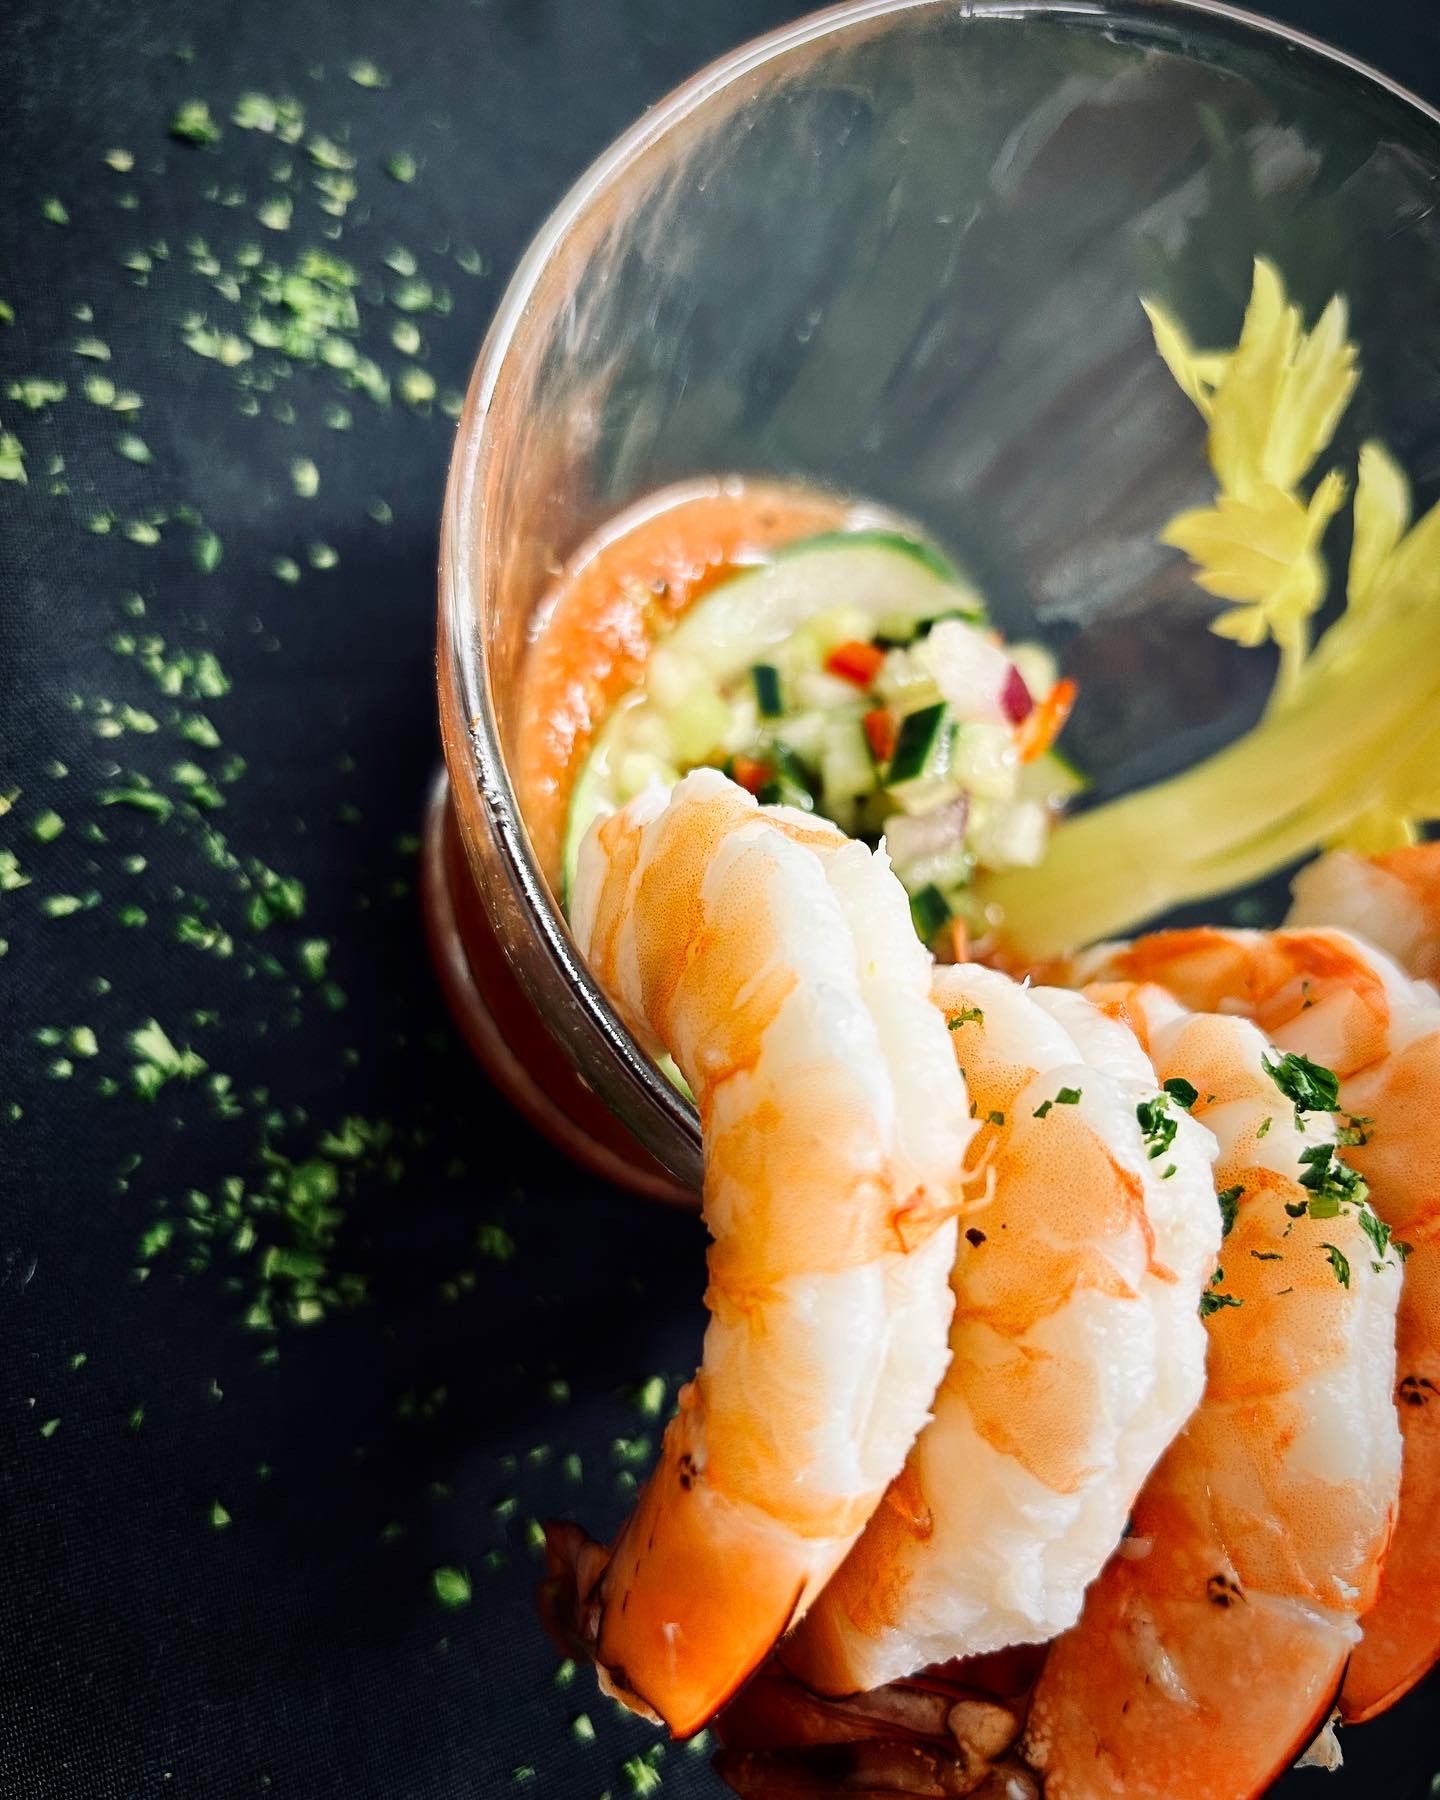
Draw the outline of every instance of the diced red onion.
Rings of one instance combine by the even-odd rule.
[[[1009,722],[1013,725],[1022,722],[1033,709],[1035,703],[1018,668],[1011,663],[1001,695],[1001,706]]]

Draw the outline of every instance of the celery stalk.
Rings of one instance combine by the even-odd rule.
[[[1393,594],[1383,604],[1346,614],[1307,664],[1282,708],[1270,711],[1249,734],[1179,776],[1060,824],[1041,866],[985,876],[980,894],[1009,949],[1021,957],[1040,960],[1131,929],[1177,905],[1230,891],[1256,881],[1334,838],[1371,808],[1412,814],[1426,810],[1440,762],[1440,606]]]

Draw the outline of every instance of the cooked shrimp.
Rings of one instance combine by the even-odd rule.
[[[1412,976],[1433,981],[1440,979],[1440,842],[1403,847],[1370,858],[1337,850],[1307,864],[1293,882],[1293,903],[1285,924],[1294,927],[1331,927],[1344,929],[1386,953]]]
[[[1364,1637],[1349,1666],[1341,1699],[1342,1713],[1353,1723],[1375,1716],[1405,1694],[1440,1657],[1440,1547],[1432,1523],[1440,1513],[1440,1048],[1440,1003],[1431,987],[1409,980],[1387,957],[1340,931],[1293,929],[1271,933],[1201,930],[1162,933],[1088,954],[1080,967],[1124,979],[1160,981],[1187,1004],[1247,1013],[1284,1050],[1301,1053],[1336,1072],[1342,1109],[1359,1119],[1345,1157],[1366,1179],[1375,1211],[1396,1236],[1411,1246],[1398,1314],[1398,1388],[1404,1455],[1399,1517],[1377,1604],[1364,1623]]]
[[[1073,993],[1026,989],[991,970],[963,964],[937,971],[931,991],[947,1022],[982,1127],[974,1160],[977,1182],[956,1271],[950,1366],[935,1401],[935,1415],[858,1543],[780,1654],[784,1664],[812,1689],[832,1695],[873,1689],[934,1662],[1051,1637],[1077,1618],[1084,1590],[1109,1556],[1144,1477],[1200,1398],[1206,1337],[1196,1310],[1221,1238],[1210,1168],[1215,1146],[1208,1133],[1170,1106],[1134,1036]],[[1151,1156],[1140,1115],[1164,1119],[1165,1155]]]
[[[1188,1013],[1154,986],[1088,990],[1142,1030],[1161,1077],[1182,1076],[1199,1091],[1193,1111],[1220,1139],[1217,1181],[1230,1225],[1207,1301],[1210,1353],[1205,1399],[1140,1493],[1126,1539],[1088,1595],[1079,1624],[1052,1647],[1031,1705],[1024,1747],[1051,1800],[1243,1800],[1262,1791],[1314,1737],[1332,1706],[1364,1612],[1373,1600],[1396,1506],[1401,1443],[1393,1404],[1395,1311],[1400,1289],[1400,1264],[1363,1201],[1363,1187],[1335,1161],[1335,1127],[1325,1113],[1297,1113],[1265,1068],[1281,1066],[1255,1025],[1237,1017]]]
[[[609,1555],[558,1546],[573,1561],[579,1624],[612,1691],[686,1736],[706,1721],[808,1606],[858,1536],[924,1423],[946,1363],[961,1168],[974,1128],[943,1020],[928,999],[930,959],[913,934],[905,893],[881,856],[802,814],[766,808],[714,771],[696,771],[667,794],[657,787],[592,829],[581,855],[572,914],[576,941],[642,1046],[671,1054],[695,1093],[703,1128],[710,1314],[701,1367],[665,1434],[659,1464]]]

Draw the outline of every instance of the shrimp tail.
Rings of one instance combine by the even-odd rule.
[[[733,1694],[790,1624],[813,1572],[796,1542],[777,1534],[769,1520],[710,1481],[682,1396],[682,1409],[667,1431],[659,1463],[618,1541],[597,1590],[596,1658],[613,1690],[663,1717],[677,1738],[692,1736]],[[754,1644],[756,1653],[750,1662],[715,1657],[720,1644]],[[738,1558],[746,1570],[746,1582],[737,1585],[732,1575]],[[630,1671],[651,1672],[639,1683]],[[643,1690],[654,1679],[655,1698]]]
[[[686,1449],[683,1411],[667,1431],[659,1463],[613,1548],[606,1549],[571,1522],[556,1522],[545,1529],[549,1574],[540,1591],[539,1611],[550,1636],[567,1655],[596,1665],[603,1689],[634,1711],[669,1725],[677,1739],[694,1735],[753,1671],[728,1665],[721,1679],[713,1645],[739,1629],[746,1641],[768,1646],[785,1632],[805,1587],[807,1571],[796,1568],[763,1519],[736,1517],[745,1510],[708,1485],[692,1451]],[[664,1701],[651,1700],[629,1670],[659,1672]],[[737,1552],[746,1559],[749,1581],[737,1594],[727,1575]]]

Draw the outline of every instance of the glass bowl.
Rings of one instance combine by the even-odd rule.
[[[697,1115],[625,1031],[583,964],[530,847],[510,776],[523,661],[545,591],[578,543],[638,498],[679,481],[734,472],[801,480],[914,516],[976,575],[1006,636],[1043,639],[1082,685],[1067,743],[1105,796],[1170,773],[1247,728],[1262,706],[1273,672],[1265,652],[1241,649],[1208,631],[1215,607],[1156,534],[1176,511],[1211,499],[1200,421],[1156,357],[1139,293],[1170,304],[1200,343],[1233,343],[1257,253],[1272,256],[1309,319],[1336,290],[1348,296],[1365,374],[1336,446],[1343,465],[1364,436],[1380,435],[1425,491],[1440,474],[1440,114],[1340,53],[1222,5],[1141,0],[863,0],[802,20],[715,63],[650,112],[583,177],[539,233],[508,289],[474,372],[449,473],[440,564],[439,703],[448,779],[432,805],[425,863],[428,927],[448,993],[478,1057],[523,1112],[596,1172],[668,1200],[693,1198],[701,1164]]]

